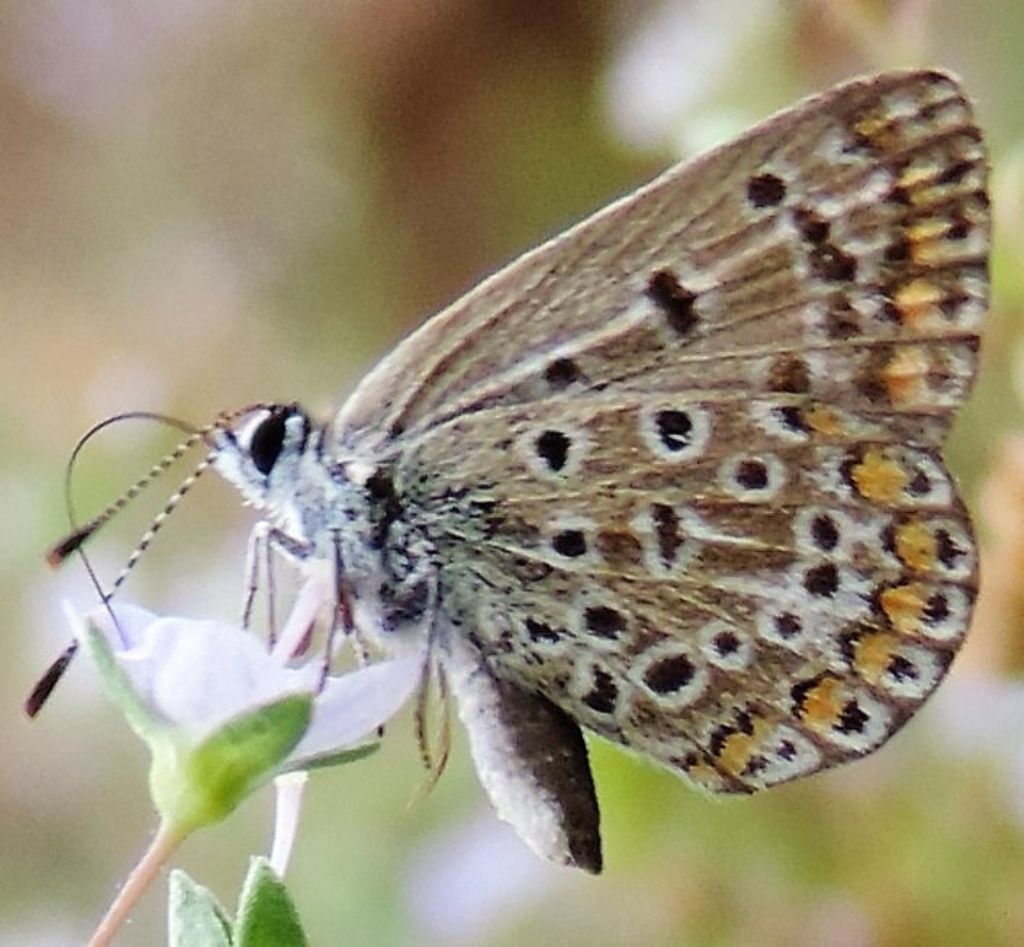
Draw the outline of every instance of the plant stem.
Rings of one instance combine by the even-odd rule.
[[[145,853],[134,867],[88,943],[88,947],[107,947],[158,873],[182,841],[182,835],[176,830],[162,823]]]

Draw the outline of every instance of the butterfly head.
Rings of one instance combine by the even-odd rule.
[[[219,473],[239,490],[250,504],[269,513],[283,515],[293,506],[296,491],[302,481],[308,458],[318,456],[322,433],[300,406],[293,404],[263,405],[228,419],[228,423],[215,427],[209,437],[216,454],[214,464]]]

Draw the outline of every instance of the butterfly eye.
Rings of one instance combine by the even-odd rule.
[[[267,477],[281,453],[285,435],[285,425],[288,418],[297,412],[291,406],[274,408],[268,416],[253,431],[249,449],[251,459],[258,472]]]

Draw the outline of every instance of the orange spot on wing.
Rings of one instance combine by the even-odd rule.
[[[898,288],[893,294],[893,301],[902,320],[909,327],[917,328],[926,323],[941,320],[942,316],[939,306],[945,297],[943,290],[932,282],[924,278],[917,278]],[[913,236],[908,234],[913,251],[915,245]]]
[[[916,207],[926,207],[933,206],[948,198],[955,189],[955,187],[930,184],[926,186],[917,186],[908,190],[910,202]]]
[[[827,436],[837,436],[844,433],[844,428],[837,414],[829,408],[822,405],[814,405],[806,410],[803,415],[804,420],[814,431]]]
[[[870,684],[877,684],[888,667],[898,644],[896,636],[886,633],[880,632],[865,635],[857,640],[854,650],[854,666],[858,673]]]
[[[927,571],[935,565],[937,554],[937,543],[930,531],[921,523],[913,521],[904,524],[896,529],[895,536],[896,553],[903,563],[916,571]]]
[[[800,719],[807,725],[818,730],[830,730],[839,719],[844,705],[844,698],[840,681],[835,677],[826,675],[817,685],[809,689],[804,695],[798,711]]]
[[[852,468],[851,475],[857,490],[864,498],[874,502],[891,503],[899,498],[909,479],[901,465],[887,457],[879,450],[873,449],[866,452],[862,461]]]
[[[907,228],[906,234],[910,243],[911,255],[914,262],[923,266],[933,265],[956,256],[961,252],[946,237],[954,224],[949,218],[933,217],[921,221]],[[939,314],[933,309],[928,314],[934,316]]]
[[[900,175],[899,182],[901,186],[908,189],[912,189],[923,183],[932,181],[940,169],[932,165],[928,165],[912,164],[903,170]]]
[[[944,235],[951,227],[951,223],[947,218],[933,217],[916,222],[907,228],[906,233],[909,240],[914,243],[933,240]]]
[[[896,350],[890,360],[881,371],[881,376],[893,405],[901,407],[920,404],[928,400],[927,376],[932,364],[928,356],[921,348],[913,346],[903,346]]]
[[[855,131],[873,146],[884,152],[891,152],[899,149],[901,136],[898,127],[893,125],[891,117],[886,112],[867,114],[854,124]]]
[[[697,785],[710,791],[717,792],[723,791],[726,785],[722,774],[705,762],[699,762],[683,768],[687,777]]]
[[[919,632],[923,614],[927,603],[924,591],[919,585],[911,583],[886,589],[880,594],[880,604],[893,628],[903,634]]]
[[[726,738],[717,758],[718,762],[724,771],[732,775],[740,775],[744,770],[754,755],[760,748],[771,732],[771,726],[762,719],[756,719],[753,724],[753,732],[749,734],[744,732],[737,732],[730,735]]]

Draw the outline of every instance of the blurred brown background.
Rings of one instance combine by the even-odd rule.
[[[92,602],[79,568],[50,574],[40,554],[64,528],[62,470],[76,436],[103,415],[136,407],[199,420],[254,399],[297,399],[325,414],[402,334],[498,264],[661,169],[803,95],[850,75],[903,64],[937,64],[962,74],[991,140],[998,244],[983,377],[949,451],[986,538],[985,591],[973,638],[946,687],[912,725],[871,760],[746,801],[707,801],[674,779],[599,743],[592,745],[604,816],[607,872],[597,880],[544,866],[493,820],[459,739],[448,774],[425,800],[409,805],[423,779],[408,721],[392,726],[385,750],[365,763],[314,779],[290,881],[314,944],[860,945],[1024,943],[1024,590],[1024,448],[1011,437],[1021,427],[1024,165],[1024,6],[1014,0],[919,2],[403,0],[300,2],[13,0],[0,6],[0,530],[4,762],[0,770],[0,946],[81,943],[153,828],[145,786],[145,752],[100,695],[92,670],[80,661],[37,722],[24,721],[19,702],[66,637],[59,601]],[[236,616],[248,519],[227,487],[210,478],[173,519],[126,588],[126,598],[174,612]],[[270,794],[260,794],[228,822],[189,841],[178,862],[232,905],[249,855],[267,846]],[[167,435],[137,423],[106,433],[82,458],[75,495],[84,512],[103,506],[169,445]],[[98,567],[111,576],[166,493],[158,488],[94,544]],[[148,897],[122,944],[164,941],[164,887]]]

